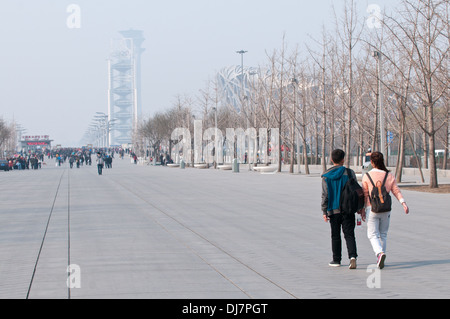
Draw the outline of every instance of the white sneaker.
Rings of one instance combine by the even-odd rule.
[[[351,257],[349,267],[349,269],[356,269],[357,265],[356,264],[356,259],[355,257]]]
[[[341,266],[340,262],[335,261],[331,261],[329,264],[329,266],[334,267],[339,267]]]

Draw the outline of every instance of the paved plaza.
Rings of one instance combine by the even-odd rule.
[[[67,164],[57,168],[50,160],[39,170],[0,172],[0,298],[33,299],[39,298],[78,299],[115,298],[264,299],[319,298],[450,298],[449,194],[435,194],[402,190],[411,212],[405,215],[400,204],[394,201],[389,234],[386,266],[382,271],[370,269],[376,261],[366,234],[366,224],[356,230],[358,254],[358,269],[347,269],[347,258],[343,258],[343,266],[336,268],[327,266],[331,256],[330,226],[323,221],[320,208],[321,188],[320,171],[313,171],[311,175],[282,173],[266,174],[248,171],[247,166],[242,166],[239,173],[219,169],[175,168],[146,165],[134,165],[126,158],[114,160],[112,169],[105,169],[103,175],[98,176],[95,165],[70,169]]]

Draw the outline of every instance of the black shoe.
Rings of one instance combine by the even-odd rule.
[[[378,255],[377,266],[379,269],[383,269],[384,268],[384,264],[386,256],[384,253],[379,253]]]
[[[329,264],[329,266],[334,267],[340,267],[341,265],[342,264],[338,261],[331,261]]]

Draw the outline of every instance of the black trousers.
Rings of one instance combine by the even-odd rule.
[[[103,164],[99,164],[97,165],[98,167],[98,174],[101,175],[102,175]]]
[[[341,228],[346,242],[348,255],[349,259],[353,257],[357,258],[357,252],[355,236],[355,214],[343,214],[339,213],[330,216],[331,233],[332,245],[333,261],[341,262],[342,256],[342,251]]]

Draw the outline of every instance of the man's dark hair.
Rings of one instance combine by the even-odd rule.
[[[333,163],[337,164],[341,162],[344,158],[345,156],[345,152],[343,150],[339,149],[336,149],[332,151],[331,156]]]

